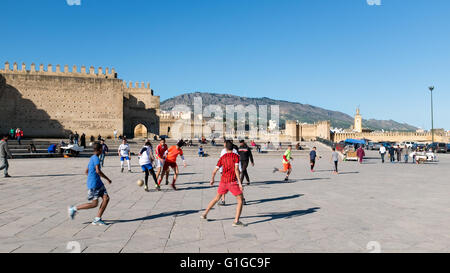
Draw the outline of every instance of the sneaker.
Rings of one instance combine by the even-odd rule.
[[[147,192],[149,192],[148,186],[144,186],[144,190]]]
[[[171,184],[172,188],[176,191],[177,189],[175,185],[176,184]]]
[[[68,208],[68,214],[72,221],[74,219],[77,212],[75,208],[75,207],[72,206]]]
[[[248,187],[251,183],[249,182],[251,181],[247,182]]]
[[[246,227],[247,225],[239,221],[237,222],[232,224],[233,227]]]
[[[128,170],[128,173],[132,173],[132,171],[130,170]]]
[[[202,214],[200,217],[201,219],[206,220],[207,220],[207,216],[206,216]]]
[[[3,177],[6,178],[10,178],[12,177],[8,174],[7,174]]]
[[[284,181],[285,182],[289,182],[289,178],[286,177]]]
[[[246,199],[244,197],[243,201],[243,205],[247,205]]]
[[[104,226],[107,224],[101,220],[103,219],[94,219],[94,222],[93,220],[92,225],[97,226]]]
[[[225,204],[225,201],[219,201],[218,205],[221,206],[225,206],[226,202]]]
[[[125,168],[121,168],[121,173],[123,173],[124,169]]]
[[[161,189],[159,185],[155,185],[155,187],[157,191],[161,191]]]
[[[169,183],[169,181],[167,179],[165,184],[168,185]]]

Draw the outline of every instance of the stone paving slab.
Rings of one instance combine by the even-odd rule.
[[[256,167],[248,169],[253,183],[245,188],[245,196],[248,202],[243,211],[242,221],[249,225],[245,228],[232,228],[232,224],[237,203],[233,196],[227,196],[227,206],[214,208],[209,215],[210,221],[200,220],[200,215],[217,191],[217,184],[211,188],[209,180],[217,158],[187,157],[188,168],[180,167],[181,174],[177,182],[180,191],[174,191],[164,184],[161,192],[152,191],[147,193],[136,185],[136,181],[143,177],[137,162],[133,157],[133,173],[120,173],[120,162],[114,157],[108,157],[103,170],[113,181],[113,185],[106,185],[111,201],[103,218],[109,226],[99,227],[90,225],[98,210],[81,211],[72,222],[67,216],[67,206],[86,202],[87,192],[84,172],[89,158],[10,160],[12,179],[0,179],[0,252],[50,252],[55,253],[68,252],[67,243],[77,241],[82,252],[128,253],[217,252],[233,253],[250,252],[272,253],[309,252],[368,252],[367,243],[374,241],[379,243],[383,252],[450,252],[449,218],[450,206],[449,191],[450,155],[439,155],[440,163],[422,165],[381,163],[376,152],[368,152],[368,159],[361,165],[355,162],[340,162],[341,175],[332,174],[331,152],[320,144],[316,144],[323,159],[318,160],[315,174],[309,171],[309,161],[306,155],[296,158],[293,163],[294,170],[290,183],[283,182],[283,174],[272,173],[273,167],[281,167],[281,154],[276,156],[255,156]]]

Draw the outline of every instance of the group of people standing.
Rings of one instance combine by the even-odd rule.
[[[72,132],[69,136],[69,143],[72,144],[78,145],[78,146],[86,148],[86,136],[83,132],[81,136],[77,133],[79,132],[75,132],[73,135]]]
[[[400,162],[402,162],[403,159],[405,163],[409,163],[409,156],[413,149],[407,146],[401,148],[400,145],[396,146],[397,147],[391,146],[387,148],[383,145],[381,145],[379,152],[381,156],[382,163],[385,163],[385,158],[387,153],[389,157],[389,161],[392,163],[395,163],[395,161]],[[415,160],[413,157],[413,164]],[[404,155],[402,160],[402,154]]]

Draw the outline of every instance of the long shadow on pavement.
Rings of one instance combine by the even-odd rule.
[[[188,175],[194,175],[198,173],[181,173],[181,172],[177,175],[181,176]]]
[[[85,176],[85,174],[52,174],[54,175],[48,174],[50,175],[39,175],[21,176],[14,176],[11,178],[33,178],[50,177],[58,177],[75,176]]]
[[[290,184],[302,181],[308,181],[325,180],[330,180],[330,178],[309,178],[311,179],[306,179],[290,180],[289,182],[281,181],[282,180],[278,181],[271,180],[273,181],[268,181],[252,182],[251,185],[255,185],[264,184],[268,185],[277,184]]]
[[[255,222],[247,223],[247,225],[253,225],[280,219],[288,219],[292,218],[306,215],[311,214],[316,212],[321,208],[319,207],[315,207],[305,210],[297,210],[285,212],[276,212],[264,214],[257,215],[253,216],[249,216],[241,217],[241,219],[265,218],[270,218],[261,220]],[[209,220],[210,222],[215,221],[219,221],[232,220],[235,218],[224,218],[226,219]]]
[[[279,197],[275,198],[263,199],[258,200],[254,200],[248,201],[246,202],[247,206],[250,205],[254,205],[268,202],[279,201],[293,199],[298,198],[304,196],[303,194],[295,194],[295,195]]]
[[[339,175],[356,174],[359,174],[361,172],[356,172],[358,171],[354,172],[339,172]]]
[[[165,212],[157,214],[134,219],[124,220],[103,220],[108,224],[124,223],[140,221],[145,221],[159,218],[166,217],[174,216],[179,217],[188,215],[198,213],[201,211],[199,210],[186,210],[182,211]]]
[[[218,185],[219,184],[212,186],[205,186],[193,187],[181,188],[177,188],[177,191],[195,190],[199,190],[206,189],[215,188],[213,187]],[[182,185],[184,184],[179,184]]]

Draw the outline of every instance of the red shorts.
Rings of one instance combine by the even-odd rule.
[[[241,195],[243,193],[239,186],[240,185],[236,182],[232,182],[234,183],[220,183],[219,186],[218,190],[218,194],[223,195],[228,193],[229,192],[230,192],[235,196]]]
[[[164,164],[163,170],[165,171],[169,169],[169,167],[171,168],[175,168],[177,167],[177,163],[175,162],[167,162],[167,160]]]
[[[283,163],[283,167],[284,171],[288,171],[288,170],[292,169],[292,167],[290,163]]]

